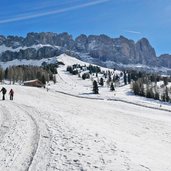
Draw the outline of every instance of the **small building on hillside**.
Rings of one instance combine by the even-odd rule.
[[[40,88],[45,86],[40,80],[36,79],[35,80],[31,80],[27,81],[24,82],[24,86],[38,87]]]

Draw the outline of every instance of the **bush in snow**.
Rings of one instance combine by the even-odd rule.
[[[84,73],[83,72],[82,77],[83,80],[88,79],[90,78],[90,74],[88,73]]]
[[[71,66],[67,66],[66,72],[67,71],[71,73],[73,73],[73,68]]]

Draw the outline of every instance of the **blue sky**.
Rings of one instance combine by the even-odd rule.
[[[81,34],[105,34],[114,37],[118,37],[122,35],[128,38],[136,41],[141,38],[144,37],[148,38],[153,47],[155,48],[157,55],[164,53],[171,53],[171,37],[170,39],[171,31],[171,0],[0,0],[0,34],[5,35],[18,35],[25,36],[29,32],[54,32],[58,33],[63,32],[68,32],[75,37]]]

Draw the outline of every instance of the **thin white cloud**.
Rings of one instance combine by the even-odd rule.
[[[94,6],[100,4],[111,1],[112,0],[97,0],[93,2],[90,2],[78,5],[71,7],[60,9],[50,11],[46,12],[42,12],[28,15],[26,14],[21,16],[17,16],[12,18],[0,20],[0,24],[9,23],[19,21],[31,19],[41,17],[55,14],[64,13],[66,12],[75,10],[88,7],[90,6]]]
[[[48,2],[46,1],[47,2],[35,3],[34,1],[35,6],[32,5],[34,4],[28,3],[30,4],[26,4],[26,8],[27,7],[26,9],[28,9],[28,11],[42,10],[49,9],[53,7],[53,9],[56,7],[58,7],[62,5],[66,5],[66,6],[70,4],[72,4],[76,2],[78,2],[81,0],[74,0],[67,2],[63,2],[51,1],[53,2],[49,1]],[[29,5],[30,8],[28,8]]]
[[[137,31],[129,30],[125,30],[125,32],[135,34],[143,34],[141,32]]]

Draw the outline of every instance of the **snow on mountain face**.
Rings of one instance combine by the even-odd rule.
[[[56,63],[56,57],[52,57],[54,58],[46,58],[38,60],[28,60],[24,59],[22,60],[18,60],[18,59],[7,62],[0,62],[0,67],[1,65],[3,69],[5,69],[11,66],[25,65],[38,66],[42,66],[42,63],[45,62],[48,64],[55,63]]]
[[[52,47],[52,46],[48,44],[46,45],[39,44],[37,45],[33,45],[29,47],[23,46],[25,47],[20,47],[16,48],[8,47],[4,45],[1,45],[0,48],[0,54],[1,54],[7,51],[18,52],[21,50],[24,50],[29,48],[33,48],[37,50],[38,50],[43,47]],[[60,48],[57,46],[55,46],[55,48]]]
[[[22,60],[20,59],[25,59],[29,60],[30,59],[35,60],[44,58],[48,58],[60,55],[64,53],[75,57],[84,59],[85,56],[90,56],[84,60],[88,60],[91,59],[96,63],[101,65],[105,65],[109,63],[111,64],[110,61],[117,63],[126,64],[141,64],[151,66],[171,66],[169,64],[170,58],[164,61],[162,56],[157,59],[154,48],[152,47],[147,39],[143,38],[137,42],[128,39],[122,36],[118,38],[111,38],[105,35],[98,35],[100,36],[92,35],[88,36],[84,35],[80,35],[74,40],[70,34],[66,33],[57,34],[55,33],[47,33],[28,33],[26,38],[14,36],[7,36],[9,37],[0,36],[0,61],[4,62],[13,60],[17,59]]]
[[[1,45],[0,48],[0,54],[1,54],[6,51],[8,51],[19,52],[20,48],[21,49],[23,48],[21,47],[14,49],[10,47],[6,47],[5,45]]]
[[[65,54],[61,54],[61,55],[54,57],[50,58],[36,59],[38,60],[32,59],[29,60],[25,59],[20,59],[22,60],[17,59],[10,61],[4,62],[0,62],[0,66],[4,69],[11,66],[26,65],[38,66],[42,66],[42,63],[46,62],[47,64],[56,63],[57,61],[62,62],[66,65],[75,65],[73,64],[87,65],[87,66],[94,63],[98,65],[98,62],[94,61],[93,60],[93,59],[86,55],[84,55],[84,57],[82,55],[80,56],[82,60],[84,58],[84,61],[82,61],[76,58]],[[103,66],[106,66],[106,70],[110,70],[110,68],[115,68],[112,66],[115,66],[117,68],[128,69],[141,71],[158,73],[162,73],[167,74],[171,73],[171,71],[169,68],[161,67],[150,67],[146,65],[136,64],[127,64],[129,65],[118,64],[114,62],[110,61],[106,62],[104,62]],[[42,47],[42,45],[33,46],[38,49]],[[100,68],[105,68],[103,67]],[[102,66],[102,64],[100,65]]]

